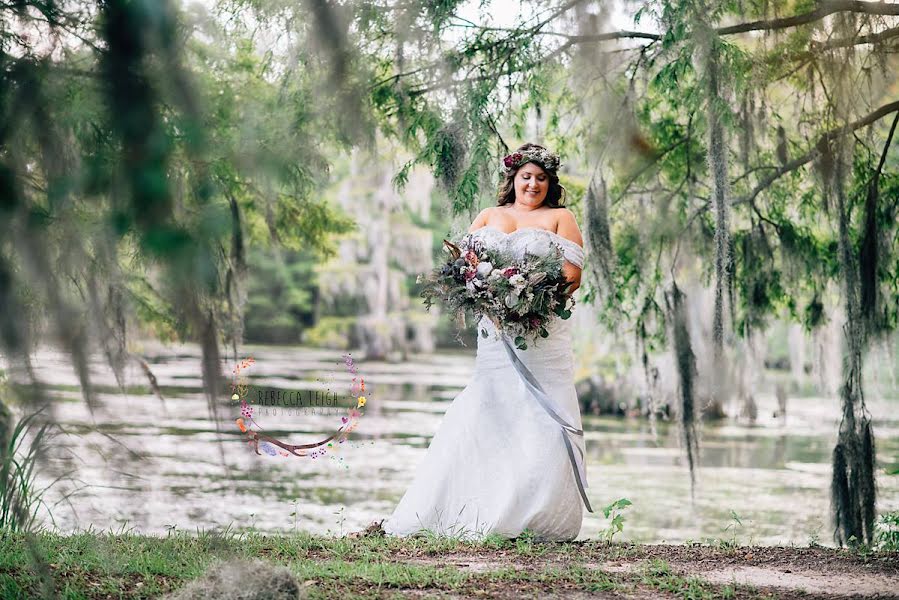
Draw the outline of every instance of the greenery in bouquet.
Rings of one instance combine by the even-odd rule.
[[[494,323],[499,331],[513,340],[518,349],[527,349],[527,340],[548,337],[547,324],[555,317],[568,319],[575,301],[567,291],[571,283],[564,276],[562,270],[564,259],[561,247],[553,243],[555,251],[544,255],[527,254],[520,260],[497,248],[488,247],[475,237],[466,234],[458,246],[446,240],[443,244],[449,255],[447,261],[419,280],[424,285],[421,294],[428,309],[437,301],[448,311],[464,319],[465,313],[472,313],[479,319],[486,316]],[[481,329],[481,334],[487,338],[487,330]]]

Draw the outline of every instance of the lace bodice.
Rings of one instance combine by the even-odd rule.
[[[535,227],[524,227],[508,233],[489,225],[465,235],[479,238],[485,243],[491,246],[504,246],[518,258],[523,258],[526,251],[541,256],[550,253],[551,244],[556,244],[562,248],[564,258],[578,268],[584,268],[585,254],[583,248],[574,242],[546,229]]]

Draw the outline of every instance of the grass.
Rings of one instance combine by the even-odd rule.
[[[74,470],[67,471],[42,488],[36,487],[37,472],[35,468],[39,459],[54,442],[60,428],[41,419],[46,416],[42,414],[46,406],[28,414],[19,416],[12,424],[14,416],[0,400],[0,429],[3,433],[0,437],[0,531],[31,530],[37,522],[37,512],[43,506],[49,511],[52,520],[52,506],[47,505],[43,498],[47,490],[61,480],[76,481],[73,477]],[[81,487],[70,492],[57,501],[53,506],[65,501]],[[0,394],[4,384],[0,380]]]
[[[562,543],[540,542],[528,534],[512,540],[490,535],[478,543],[436,536],[400,538],[367,537],[355,538],[318,536],[304,532],[275,536],[226,530],[188,532],[172,531],[166,536],[146,536],[124,531],[102,533],[90,530],[69,535],[43,531],[34,536],[36,553],[48,567],[59,598],[153,598],[174,590],[203,575],[216,561],[239,558],[256,559],[287,567],[311,598],[402,597],[410,595],[514,598],[613,593],[623,597],[634,596],[704,600],[710,598],[755,598],[768,597],[747,586],[713,584],[696,577],[681,575],[665,558],[683,563],[686,546],[649,546],[600,540]],[[0,598],[40,598],[41,580],[31,561],[24,534],[12,532],[0,535]],[[723,557],[731,552],[707,545],[702,551]],[[629,569],[612,569],[608,565],[624,563]]]
[[[439,560],[427,561],[431,557],[464,550],[473,545],[451,540],[431,539],[414,540],[325,538],[301,534],[283,537],[205,533],[194,536],[181,533],[159,538],[127,534],[118,535],[86,533],[63,537],[45,533],[39,536],[39,548],[54,573],[61,596],[67,598],[101,598],[105,597],[150,598],[171,590],[199,576],[216,559],[261,557],[274,563],[287,565],[300,582],[312,581],[311,597],[356,596],[388,590],[425,590],[472,594],[479,590],[512,587],[571,585],[587,590],[615,589],[616,584],[602,572],[578,565],[550,566],[526,570],[504,567],[477,573],[468,572],[455,566],[441,566]],[[29,560],[21,535],[11,534],[0,540],[0,598],[26,598],[35,594],[39,584],[37,576],[27,567]],[[534,547],[516,546],[514,551],[529,555],[536,554]],[[503,548],[513,551],[509,542]]]

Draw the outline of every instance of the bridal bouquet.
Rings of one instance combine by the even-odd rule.
[[[555,315],[563,319],[570,318],[575,299],[565,292],[570,285],[562,273],[563,255],[560,246],[552,245],[556,251],[545,255],[527,254],[521,261],[498,249],[488,247],[476,238],[465,236],[458,246],[444,239],[444,247],[449,253],[448,261],[425,276],[419,276],[418,283],[425,283],[421,295],[428,310],[436,300],[441,302],[449,312],[464,317],[466,311],[472,312],[479,318],[485,316],[491,319],[500,331],[513,339],[517,349],[527,349],[526,337],[549,337],[546,325]],[[481,330],[482,335],[487,338],[487,330]]]

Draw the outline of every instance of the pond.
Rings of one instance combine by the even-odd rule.
[[[347,439],[317,458],[256,455],[235,423],[240,408],[225,392],[218,407],[221,425],[217,428],[201,386],[200,350],[197,346],[147,344],[140,349],[158,379],[165,401],[152,394],[138,366],[129,369],[127,394],[119,390],[111,373],[99,359],[91,367],[102,405],[93,415],[81,398],[77,380],[64,354],[44,349],[35,357],[36,370],[58,399],[55,411],[66,432],[57,439],[57,449],[69,451],[73,458],[53,464],[77,468],[77,481],[65,481],[50,488],[45,498],[53,514],[42,513],[46,525],[66,531],[88,529],[163,534],[168,530],[245,529],[285,533],[298,530],[337,535],[361,529],[374,520],[387,517],[408,485],[446,408],[471,377],[474,366],[474,350],[415,356],[402,363],[356,361],[356,370],[365,379],[367,402],[358,426]],[[584,416],[590,498],[596,513],[586,513],[579,539],[596,538],[610,524],[601,509],[621,497],[634,503],[624,510],[624,529],[614,538],[642,542],[679,542],[717,538],[762,544],[833,545],[829,520],[830,457],[836,438],[839,409],[838,398],[791,397],[785,421],[772,416],[777,404],[772,390],[756,390],[760,418],[754,427],[726,422],[702,424],[701,461],[693,496],[676,425],[659,420],[654,434],[646,418]],[[250,356],[256,361],[246,372],[251,395],[262,389],[302,398],[334,396],[316,408],[254,407],[257,424],[289,443],[308,443],[337,428],[346,409],[351,378],[340,351],[248,345],[240,359]],[[899,449],[897,398],[870,398],[878,447],[878,513],[899,509],[899,476],[886,474],[885,466],[895,467]],[[230,360],[222,371],[231,372]]]

